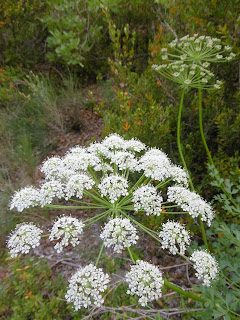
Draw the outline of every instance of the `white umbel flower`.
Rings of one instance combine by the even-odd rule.
[[[200,251],[194,251],[190,258],[191,261],[194,262],[194,266],[193,266],[196,271],[196,277],[202,281],[203,281],[203,285],[207,286],[211,286],[210,285],[211,280],[213,280],[217,278],[219,271],[219,267],[217,262],[214,257],[210,255],[210,254],[203,250],[198,250]]]
[[[181,186],[173,186],[168,188],[168,201],[177,203],[183,210],[184,211],[189,212],[190,215],[194,218],[198,217],[200,214],[202,220],[207,222],[208,226],[210,226],[212,221],[214,217],[214,213],[210,205],[203,200],[199,195],[194,192],[192,192],[185,188]]]
[[[17,225],[16,229],[13,231],[8,240],[7,245],[7,246],[10,250],[11,257],[17,257],[18,254],[21,253],[25,254],[29,253],[30,249],[39,246],[40,244],[41,235],[43,231],[32,223],[24,223]]]
[[[127,169],[128,169],[131,171],[136,171],[138,166],[138,162],[137,160],[132,153],[125,151],[118,151],[114,153],[112,151],[111,154],[109,156],[111,160],[111,163],[116,164],[121,171]]]
[[[110,199],[110,203],[114,203],[119,197],[128,195],[128,181],[122,176],[117,174],[113,174],[103,178],[98,186],[99,189],[102,196],[108,196]]]
[[[168,249],[174,256],[178,251],[182,254],[184,254],[186,249],[190,244],[190,236],[188,231],[180,224],[181,223],[168,221],[168,222],[162,225],[162,230],[159,235],[159,236],[161,240],[161,247],[164,249]]]
[[[125,149],[125,145],[126,141],[119,135],[114,133],[115,134],[111,134],[105,138],[102,142],[102,145],[110,150],[123,150]]]
[[[146,145],[140,141],[136,139],[132,138],[134,139],[128,140],[125,142],[125,147],[124,145],[125,150],[127,150],[133,152],[139,152],[146,149]]]
[[[10,203],[10,209],[11,211],[14,207],[15,208],[20,212],[21,212],[25,209],[31,207],[39,206],[41,197],[40,198],[39,190],[36,189],[31,186],[30,187],[26,187],[22,189],[19,191],[15,192]]]
[[[108,155],[109,151],[108,147],[105,146],[101,143],[93,143],[87,148],[88,152],[89,152],[96,155],[97,156],[101,158],[106,157]]]
[[[65,296],[68,302],[73,302],[73,307],[76,311],[82,308],[82,307],[86,308],[91,305],[95,305],[99,307],[103,304],[104,300],[101,293],[107,289],[107,285],[110,281],[109,276],[103,272],[101,268],[98,268],[91,264],[90,264],[82,268],[79,268],[77,272],[71,277],[69,281],[69,285],[67,293]]]
[[[58,253],[62,252],[63,248],[69,245],[70,244],[74,247],[79,244],[79,237],[81,233],[82,235],[84,225],[82,222],[75,218],[68,216],[63,216],[56,220],[51,230],[51,232],[49,238],[52,241],[56,240],[58,241],[54,247],[57,251]]]
[[[155,180],[162,181],[171,176],[170,171],[171,165],[170,161],[165,153],[158,149],[154,148],[149,150],[139,159],[139,169],[144,171],[144,173],[146,177],[150,177]]]
[[[178,166],[172,166],[170,170],[172,177],[173,181],[175,181],[179,184],[183,185],[184,187],[188,187],[188,177],[186,171],[182,168]]]
[[[71,149],[70,150],[63,159],[63,164],[66,170],[72,170],[76,172],[74,173],[78,173],[81,171],[86,171],[88,167],[89,166],[93,166],[97,165],[100,161],[100,159],[95,155],[90,153],[84,148],[78,146]]]
[[[45,161],[40,169],[45,175],[45,179],[48,180],[54,179],[55,180],[59,180],[63,179],[66,175],[66,170],[64,167],[62,159],[58,157],[51,157]]]
[[[162,210],[161,205],[163,199],[158,193],[156,188],[152,186],[148,185],[144,185],[134,191],[133,193],[133,197],[134,207],[135,211],[139,211],[141,210],[145,211],[146,215],[155,215],[159,216],[160,215]]]
[[[66,194],[65,199],[68,199],[72,197],[73,196],[75,196],[80,199],[83,197],[83,191],[84,189],[88,190],[92,188],[95,183],[91,177],[90,178],[87,174],[81,173],[83,174],[79,174],[72,176],[66,185],[65,192]]]
[[[42,207],[47,204],[50,204],[53,200],[54,198],[58,198],[60,199],[64,197],[64,188],[63,184],[59,181],[55,180],[51,180],[42,184],[39,193],[41,198],[40,201]]]
[[[129,219],[125,218],[114,218],[116,219],[112,219],[106,224],[105,225],[103,231],[100,235],[100,238],[104,241],[104,245],[107,247],[113,247],[113,251],[117,253],[121,253],[123,249],[124,249],[131,246],[131,245],[136,244],[136,242],[139,238],[137,234],[136,229],[131,223]]]
[[[151,264],[145,261],[138,260],[135,265],[131,265],[131,269],[126,275],[126,282],[128,283],[129,289],[126,293],[132,295],[137,295],[139,298],[139,302],[142,306],[146,306],[148,302],[159,299],[162,295],[162,287],[164,283],[162,276],[162,272],[158,268],[158,267]]]

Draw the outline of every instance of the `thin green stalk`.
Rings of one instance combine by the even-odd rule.
[[[89,172],[96,184],[97,185],[100,183],[99,180],[90,166],[89,165],[88,170]]]
[[[126,196],[117,204],[120,206],[127,204],[132,202],[132,194],[130,194]]]
[[[68,199],[68,201],[69,201],[77,203],[90,205],[93,203],[89,202],[84,202],[73,199]],[[95,205],[94,202],[93,204]]]
[[[106,216],[110,211],[111,213],[111,210],[106,210],[108,211],[104,212],[104,214],[103,214],[93,221],[92,221],[89,223],[83,226],[86,227],[92,224]]]
[[[111,211],[109,210],[102,212],[99,214],[95,216],[88,219],[84,220],[84,223],[86,223],[92,220],[94,220],[99,217],[101,216],[105,216],[107,212]]]
[[[131,251],[129,247],[127,247],[127,249],[131,258],[132,261],[135,265],[135,259],[134,259]]]
[[[49,234],[43,234],[45,235],[41,235],[41,238],[49,237],[51,235]]]
[[[121,206],[121,209],[126,210],[134,211],[134,206],[132,205],[133,206],[129,205],[131,206]]]
[[[164,204],[164,209],[167,208],[172,208],[179,207],[179,205],[173,205],[165,206]]]
[[[206,235],[204,224],[202,220],[202,218],[200,214],[199,216],[199,220],[202,233],[204,244],[207,250],[209,250],[209,248]]]
[[[201,88],[198,89],[199,103],[199,122],[200,132],[203,144],[205,148],[210,164],[215,168],[216,168],[210,152],[204,135],[203,125],[202,114],[202,92]],[[226,191],[224,184],[222,183],[220,186],[222,190],[224,193],[233,204],[236,208],[237,206],[237,205],[230,194]]]
[[[163,214],[187,214],[189,213],[185,211],[181,212],[173,212],[163,211]]]
[[[157,241],[161,243],[160,240],[161,239],[159,239],[150,233],[152,232],[152,229],[151,232],[147,230],[149,229],[147,228],[146,228],[140,223],[135,220],[131,217],[126,214],[122,211],[121,211],[123,215],[124,215],[137,225],[143,230],[147,233],[153,238]]]
[[[104,246],[104,242],[103,241],[101,248],[97,259],[95,264],[96,268],[98,264],[103,251]]]
[[[157,187],[155,188],[159,188],[172,181],[172,178],[170,178],[164,181],[165,182],[161,182],[155,186]]]
[[[198,89],[199,101],[199,124],[201,136],[206,152],[210,163],[212,165],[215,167],[213,160],[211,155],[207,144],[205,138],[203,129],[202,116],[202,92],[201,88]]]
[[[146,178],[144,172],[142,175],[135,184],[130,190],[129,193],[132,193],[133,190],[137,188],[135,187],[138,187],[138,185],[146,181],[143,180],[147,179],[146,180],[149,178]]]
[[[99,197],[91,193],[86,190],[84,190],[83,193],[88,196],[97,201],[98,202],[99,202],[107,206],[108,207],[109,207],[109,203],[105,200],[103,198],[99,198]]]
[[[101,209],[108,208],[108,206],[69,206],[55,205],[47,204],[43,207],[46,207],[52,209],[72,209],[70,210],[75,209]]]
[[[181,117],[182,113],[183,103],[185,91],[183,88],[182,92],[181,99],[179,107],[178,119],[177,128],[177,143],[180,156],[181,160],[186,172],[187,172],[189,180],[189,184],[192,190],[194,190],[193,184],[191,178],[191,177],[187,168],[187,166],[185,162],[182,150],[181,139],[180,137],[181,133]]]

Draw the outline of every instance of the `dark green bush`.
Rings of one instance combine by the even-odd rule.
[[[0,2],[0,54],[1,62],[3,65],[7,64],[15,67],[17,66],[27,68],[35,68],[36,64],[44,62],[44,58],[46,33],[44,30],[44,26],[40,20],[41,15],[45,12],[46,8],[45,2],[41,0],[7,0]]]

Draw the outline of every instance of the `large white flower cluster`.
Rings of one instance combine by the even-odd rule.
[[[104,245],[107,247],[113,247],[113,251],[117,253],[121,253],[123,249],[127,248],[131,246],[136,243],[139,238],[137,234],[136,229],[131,223],[129,219],[125,218],[114,218],[109,221],[104,227],[102,233],[100,234],[100,238],[104,241]]]
[[[162,210],[161,205],[162,201],[163,203],[163,198],[159,195],[155,187],[154,187],[150,185],[144,185],[134,191],[133,193],[133,197],[134,207],[135,211],[145,211],[146,215],[155,215],[159,216],[160,215]]]
[[[213,280],[217,278],[219,271],[219,267],[217,262],[214,257],[213,257],[208,253],[206,251],[200,250],[198,251],[194,251],[190,258],[190,260],[195,263],[194,264],[193,266],[196,271],[196,274],[197,278],[201,280],[205,286],[210,286],[211,279],[212,280]]]
[[[75,196],[80,199],[83,197],[83,193],[84,189],[88,190],[92,188],[95,183],[93,179],[88,175],[84,173],[80,173],[82,174],[77,174],[72,176],[69,180],[66,185],[65,192],[65,198],[66,200],[72,197],[73,196]]]
[[[207,222],[208,226],[210,226],[212,221],[214,217],[214,213],[210,205],[203,200],[199,195],[194,192],[192,192],[185,188],[181,186],[173,186],[168,188],[168,192],[167,193],[169,202],[174,202],[178,204],[184,211],[189,212],[190,215],[194,218],[198,217],[200,214],[202,220]]]
[[[182,168],[173,165],[165,153],[156,148],[147,149],[145,145],[136,139],[126,140],[116,134],[111,134],[101,142],[92,143],[87,149],[79,146],[71,149],[64,157],[52,157],[44,162],[41,169],[46,176],[39,189],[32,187],[27,187],[15,193],[10,204],[10,209],[16,208],[20,212],[28,207],[42,206],[58,209],[64,209],[68,207],[60,203],[64,200],[75,202],[75,206],[69,206],[68,209],[98,209],[95,215],[84,222],[70,216],[61,216],[54,223],[50,231],[49,240],[54,242],[54,247],[59,254],[69,245],[75,246],[79,244],[83,228],[103,219],[107,219],[100,235],[103,243],[96,261],[96,266],[91,264],[78,270],[71,278],[66,296],[67,301],[72,303],[75,310],[94,305],[101,306],[104,301],[102,293],[106,290],[110,280],[108,275],[103,273],[102,269],[96,267],[100,260],[104,246],[112,249],[114,253],[121,253],[124,249],[132,247],[139,238],[137,234],[136,226],[146,232],[161,244],[162,248],[167,249],[173,254],[179,253],[184,254],[187,247],[190,243],[190,237],[186,228],[177,222],[168,222],[162,225],[162,230],[159,234],[143,225],[134,216],[138,212],[144,212],[146,216],[154,215],[159,216],[162,211],[162,204],[166,205],[165,192],[160,193],[160,189],[172,183],[167,192],[168,202],[175,203],[194,218],[199,216],[210,225],[214,215],[210,206],[197,194],[187,189],[188,183],[187,173]],[[147,262],[138,260],[126,275],[126,280],[129,287],[127,293],[131,295],[138,295],[139,303],[143,306],[161,297],[164,281],[161,272],[158,267]],[[26,223],[18,226],[11,234],[7,243],[11,256],[15,257],[20,253],[28,253],[30,249],[39,246],[41,238],[42,230],[31,223]],[[198,278],[202,280],[205,285],[209,286],[212,279],[216,278],[218,271],[217,261],[204,251],[195,251],[191,257]],[[51,204],[56,198],[61,200],[57,205]],[[89,197],[92,202],[81,200],[84,196]],[[134,255],[129,248],[129,254],[134,261]],[[176,207],[171,205],[166,208]]]
[[[100,185],[99,183],[98,188],[102,196],[106,196],[110,198],[110,203],[114,203],[119,197],[128,195],[128,182],[126,178],[125,177],[118,174],[112,174],[108,176],[107,176],[102,179]]]
[[[162,224],[162,231],[160,231],[159,236],[162,242],[160,246],[164,249],[168,249],[174,256],[178,251],[180,254],[184,254],[186,249],[190,244],[190,236],[188,231],[186,230],[184,226],[177,222],[171,221],[166,222],[168,223]]]
[[[153,180],[161,182],[169,178],[174,181],[185,186],[189,185],[186,172],[180,167],[172,165],[166,154],[157,148],[148,149],[142,157],[136,154],[146,149],[145,145],[136,139],[125,140],[120,136],[116,134],[111,134],[100,143],[93,143],[87,148],[77,146],[73,148],[62,158],[55,156],[46,160],[42,165],[41,170],[45,175],[45,179],[39,189],[32,187],[27,187],[15,193],[10,204],[10,209],[16,208],[20,212],[27,208],[40,205],[41,206],[49,205],[56,199],[69,199],[73,197],[82,198],[85,190],[91,190],[96,184],[102,197],[110,198],[110,202],[113,203],[128,194],[129,183],[127,179],[129,172],[140,172]],[[160,205],[160,197],[152,205],[152,214],[156,214]],[[93,174],[94,171],[100,171],[103,176],[99,185]]]
[[[79,239],[80,234],[82,234],[84,225],[82,222],[75,218],[68,216],[63,216],[54,222],[49,238],[52,241],[58,241],[54,247],[57,251],[58,253],[62,252],[64,247],[68,246],[70,243],[74,248],[80,242]]]
[[[108,275],[103,273],[102,268],[96,268],[94,265],[90,264],[80,269],[69,279],[69,287],[66,295],[65,296],[68,302],[72,302],[75,310],[76,311],[82,308],[82,307],[87,308],[88,306],[95,305],[99,307],[103,304],[104,300],[102,294],[107,288],[107,284],[109,283],[110,279]]]
[[[18,225],[17,225],[16,229],[12,232],[7,242],[7,247],[9,248],[11,257],[18,257],[16,256],[20,253],[26,254],[29,253],[30,249],[39,246],[40,244],[41,235],[43,231],[32,223],[23,223]]]
[[[162,276],[162,272],[158,268],[158,267],[151,264],[145,261],[137,260],[135,265],[131,265],[131,269],[126,275],[126,282],[128,283],[129,289],[126,293],[132,295],[137,295],[139,298],[139,302],[142,306],[146,306],[148,302],[159,299],[162,295],[162,291],[161,289],[164,283]]]

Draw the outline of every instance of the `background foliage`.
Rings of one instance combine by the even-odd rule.
[[[220,38],[227,44],[232,46],[238,58],[240,50],[240,6],[238,0],[205,0],[201,1],[187,0],[48,0],[6,0],[0,2],[0,164],[0,198],[1,246],[5,248],[4,239],[16,221],[21,222],[21,215],[14,216],[8,210],[9,197],[18,187],[32,183],[36,180],[35,169],[50,150],[56,148],[60,136],[68,134],[81,122],[81,111],[90,107],[104,118],[103,136],[115,131],[127,138],[136,137],[151,146],[157,146],[167,153],[175,163],[180,163],[176,142],[176,126],[180,92],[175,85],[153,74],[151,65],[159,62],[159,52],[169,41],[190,34],[198,33]],[[215,318],[221,319],[226,309],[232,307],[233,312],[240,308],[236,301],[239,294],[239,285],[236,280],[238,269],[231,269],[231,264],[236,262],[239,245],[239,210],[234,209],[219,191],[219,182],[213,168],[208,169],[207,158],[202,144],[198,126],[198,94],[193,90],[187,93],[184,102],[182,136],[185,158],[193,177],[193,181],[199,193],[214,203],[219,220],[209,231],[209,236],[215,240],[212,248],[219,259],[225,278],[221,277],[219,284],[225,300],[224,307]],[[224,85],[220,91],[204,92],[203,109],[204,131],[218,171],[235,199],[239,204],[239,179],[240,121],[239,110],[240,100],[239,63],[238,59],[228,64],[220,64],[213,67],[218,78],[224,81]],[[36,294],[25,300],[23,284],[16,275],[4,279],[2,286],[6,306],[1,306],[1,312],[8,319],[15,319],[20,313],[23,319],[37,319],[57,317],[54,313],[58,309],[60,319],[75,319],[70,310],[53,296],[61,296],[61,286],[52,289],[48,280],[51,271],[38,263],[35,271],[29,268],[33,274],[28,278],[42,277],[41,289],[36,288]],[[212,299],[222,299],[217,294],[217,290],[203,292],[209,300],[210,311]],[[90,101],[83,96],[83,89],[95,84]],[[16,261],[5,268],[25,268]],[[38,290],[48,292],[48,300],[37,294]],[[236,250],[230,245],[237,241]],[[4,267],[6,255],[1,258]],[[230,246],[231,250],[222,254]],[[234,290],[227,292],[232,285]],[[205,319],[204,313],[199,319]],[[23,313],[28,309],[30,314]],[[38,285],[31,283],[29,287]]]

